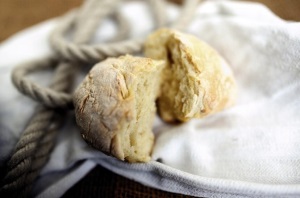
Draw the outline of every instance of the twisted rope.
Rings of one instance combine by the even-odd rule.
[[[80,28],[77,30],[85,34],[87,39],[86,42],[91,38],[91,32],[87,26],[97,26],[98,20],[86,20],[86,16],[83,15],[82,19],[77,17],[82,14],[83,13],[91,13],[90,17],[103,17],[105,13],[108,15],[112,14],[111,10],[117,6],[111,2],[120,2],[117,0],[113,0],[108,3],[101,1],[89,1],[81,8],[82,13],[78,13],[79,11],[74,10],[66,14],[59,25],[56,28],[50,38],[52,44],[62,50],[64,58],[71,60],[74,62],[88,62],[92,63],[101,61],[108,56],[118,56],[123,54],[137,52],[142,49],[143,39],[134,39],[117,42],[110,44],[102,44],[95,47],[88,45],[79,44],[84,42],[79,40],[73,43],[65,41],[63,37],[64,33],[68,31],[76,22],[76,18],[81,20],[76,23],[79,24],[84,24],[87,28]],[[26,75],[41,69],[46,69],[53,66],[55,59],[53,56],[48,58],[39,60],[35,60],[21,65],[14,69],[12,75],[12,80],[17,89],[22,93],[43,104],[48,107],[55,108],[62,108],[71,109],[73,108],[72,97],[70,94],[58,92],[50,88],[47,88],[40,86],[26,78]],[[123,38],[128,35],[128,23],[122,15],[118,11],[113,15],[116,19],[120,29],[114,40]],[[164,8],[164,4],[163,1],[152,0],[149,2],[153,7],[153,11],[154,15],[159,16],[159,20],[158,26],[165,24],[165,19],[161,13]],[[97,7],[96,4],[103,3],[100,7],[107,6],[109,7],[102,13],[98,11],[103,9],[93,9],[97,11],[88,11],[86,10]],[[88,23],[83,23],[83,19],[90,22]],[[84,37],[75,37],[81,39]]]
[[[65,15],[50,37],[50,43],[59,56],[52,56],[42,59],[26,63],[17,67],[13,70],[12,79],[15,86],[22,93],[41,103],[38,107],[34,115],[22,134],[10,159],[7,164],[8,169],[0,190],[0,195],[9,195],[13,197],[27,197],[31,190],[32,184],[47,161],[52,148],[53,148],[58,129],[63,121],[62,114],[64,114],[63,109],[72,108],[72,95],[67,93],[71,86],[73,78],[80,63],[93,63],[98,62],[109,56],[118,56],[123,54],[139,52],[142,48],[144,38],[126,40],[115,42],[128,36],[129,30],[128,23],[120,12],[115,11],[120,0],[86,0],[85,4],[78,10],[74,10]],[[112,16],[119,30],[112,40],[114,42],[106,44],[89,45],[85,44],[89,42],[93,35],[97,27],[102,20],[108,16]],[[26,78],[26,75],[30,74],[39,70],[44,70],[50,68],[55,69],[55,73],[54,78],[49,88],[40,86]],[[149,0],[158,28],[166,24],[164,1],[150,0]],[[191,18],[192,14],[190,10],[194,11],[196,7],[192,0],[187,0],[182,10],[181,17],[186,17],[179,20],[172,26],[178,28],[183,28]],[[64,36],[75,26],[74,41],[67,41]]]
[[[41,169],[47,161],[50,152],[54,144],[58,126],[62,119],[55,119],[61,115],[55,110],[40,106],[39,109],[23,133],[8,164],[8,170],[3,182],[3,186],[1,188],[1,194],[8,195],[15,197],[27,197],[31,189],[32,184],[38,175]],[[51,57],[41,60],[39,60],[21,67],[19,67],[14,71],[13,78],[13,82],[17,85],[23,85],[17,88],[21,89],[25,87],[24,92],[31,93],[39,98],[43,98],[43,94],[39,94],[35,89],[41,87],[35,86],[33,84],[27,83],[26,78],[20,78],[20,75],[25,75],[35,70],[48,68],[56,64],[55,60]],[[67,91],[70,86],[69,78],[74,76],[75,72],[74,67],[74,63],[66,62],[61,62],[56,69],[54,79],[50,87],[48,95],[51,96],[55,96],[52,91],[52,89],[58,91]],[[79,43],[87,41],[90,36],[88,32],[84,32],[75,36],[75,41]],[[85,28],[89,28],[91,32],[97,27],[97,23],[82,24],[82,26],[76,29]],[[50,100],[44,100],[46,101],[57,101],[55,97],[45,97]],[[94,18],[92,20],[96,21],[98,19]],[[19,78],[24,80],[18,81]],[[97,0],[89,0],[91,2]]]
[[[54,49],[59,55],[65,59],[70,60],[74,60],[82,62],[91,63],[95,63],[108,57],[117,56],[128,53],[136,53],[141,51],[144,39],[145,38],[140,38],[130,39],[118,42],[108,43],[104,43],[93,45],[77,44],[66,40],[65,37],[66,34],[71,28],[74,23],[76,16],[76,12],[71,12],[63,18],[64,21],[54,30],[50,37],[51,44]],[[157,21],[158,27],[162,26],[166,23],[165,16],[165,6],[164,1],[160,0],[150,0],[149,2],[152,11]]]
[[[64,35],[70,30],[74,23],[76,16],[76,12],[73,11],[65,15],[60,24],[53,32],[50,36],[50,42],[53,48],[63,59],[77,61],[77,62],[94,63],[98,62],[110,56],[118,56],[127,53],[134,53],[139,52],[142,48],[143,39],[131,39],[109,44],[88,45],[84,44],[79,45],[75,43],[66,40]]]
[[[45,58],[28,62],[15,68],[12,73],[12,81],[17,89],[22,93],[29,96],[33,99],[43,104],[48,107],[55,107],[68,108],[72,107],[72,96],[69,94],[63,92],[59,92],[53,89],[40,86],[33,82],[29,80],[25,76],[33,72],[50,68],[57,66],[58,60],[52,57]],[[63,83],[66,80],[62,79],[62,80]]]
[[[54,116],[53,112],[43,108],[39,110],[31,120],[29,124],[23,133],[19,141],[16,146],[15,151],[8,163],[9,169],[4,179],[4,184],[1,189],[1,194],[4,193],[13,197],[22,197],[27,196],[23,194],[19,194],[22,189],[24,188],[26,181],[27,174],[30,170],[32,165],[32,156],[34,156],[39,141],[43,135]],[[17,192],[16,189],[20,189]]]

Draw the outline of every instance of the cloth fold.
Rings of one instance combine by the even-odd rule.
[[[58,140],[49,161],[42,171],[33,192],[38,197],[60,196],[97,164],[101,165],[114,172],[149,186],[167,191],[190,195],[208,197],[295,197],[300,196],[300,68],[300,23],[284,21],[273,14],[265,7],[259,4],[231,1],[208,1],[199,6],[195,17],[187,31],[212,45],[231,65],[238,84],[238,99],[235,106],[200,120],[193,120],[178,126],[165,125],[157,116],[153,127],[156,137],[156,141],[151,162],[144,164],[128,164],[105,155],[89,147],[82,139],[75,122],[73,113],[69,112],[68,121],[60,131]],[[2,168],[26,123],[32,114],[35,103],[17,92],[10,81],[11,70],[16,65],[27,60],[44,56],[52,52],[46,39],[57,22],[52,20],[21,32],[0,45],[0,91],[1,95],[0,100],[0,164]],[[126,2],[121,10],[132,25],[132,36],[144,35],[154,28],[146,5],[140,2]],[[111,22],[107,20],[95,37],[94,42],[114,32]],[[178,14],[178,7],[169,4],[167,13],[173,21]],[[38,81],[50,79],[51,74],[47,73],[36,77]],[[147,27],[138,24],[149,24]]]

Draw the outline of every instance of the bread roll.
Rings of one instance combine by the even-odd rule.
[[[98,149],[121,160],[132,162],[149,162],[154,140],[154,136],[152,132],[152,126],[154,118],[156,112],[155,101],[159,93],[160,79],[162,70],[165,64],[161,61],[156,61],[149,58],[133,57],[128,55],[117,58],[110,58],[94,66],[86,77],[74,93],[74,101],[77,124],[80,128],[82,136],[89,144]]]
[[[233,104],[236,94],[236,84],[231,69],[219,54],[207,44],[201,41],[196,37],[173,30],[167,29],[160,29],[149,36],[145,43],[144,50],[145,56],[158,60],[164,60],[167,66],[164,68],[161,89],[162,94],[158,99],[158,110],[163,120],[168,122],[187,121],[193,118],[200,118],[221,110]]]

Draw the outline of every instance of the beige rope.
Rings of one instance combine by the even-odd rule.
[[[40,170],[46,162],[54,142],[56,127],[53,129],[49,129],[50,125],[58,126],[58,120],[56,119],[59,115],[56,110],[48,109],[44,107],[41,107],[34,116],[22,135],[11,158],[8,163],[8,171],[4,179],[3,185],[1,188],[1,194],[8,194],[14,197],[26,197],[30,191],[32,183],[38,175]],[[53,83],[50,87],[54,90],[59,91],[67,91],[70,85],[69,77],[72,77],[74,73],[74,64],[65,62],[61,62],[57,68]],[[24,75],[32,71],[37,69],[50,67],[52,65],[56,63],[51,57],[42,61],[38,61],[30,66],[26,65],[22,71],[21,67],[14,71],[18,74]],[[90,35],[85,35],[85,31],[83,35],[79,35],[74,39],[80,42],[87,41]],[[88,28],[95,30],[97,23],[93,23],[94,27],[90,23]],[[15,76],[20,77],[17,75],[13,75],[14,82],[18,81]],[[86,28],[83,23],[82,26],[76,29]],[[22,81],[26,86],[26,79]],[[93,18],[89,20],[97,20],[97,18]],[[36,93],[34,90],[29,93]]]
[[[125,40],[118,42],[102,44],[90,45],[81,44],[79,45],[75,43],[66,40],[65,37],[66,33],[70,30],[73,24],[76,17],[76,12],[71,12],[63,18],[64,21],[54,30],[50,37],[50,39],[52,46],[60,56],[68,60],[74,60],[82,62],[94,63],[104,59],[108,57],[118,56],[124,54],[129,53],[133,54],[141,51],[144,39],[145,38],[137,38]],[[165,23],[165,11],[164,1],[160,0],[149,0],[149,3],[152,9],[153,14],[158,22],[158,26],[163,26]]]
[[[153,18],[155,18],[157,24],[157,28],[165,26],[167,22],[167,17],[165,13],[166,12],[165,3],[164,1],[152,0],[149,1],[150,5],[155,12],[152,12]]]
[[[189,23],[192,19],[199,4],[205,0],[185,0],[183,6],[182,5],[182,10],[180,14],[180,15],[176,21],[171,27],[177,29],[181,30],[185,28]]]
[[[56,107],[65,108],[72,107],[72,96],[63,92],[58,92],[50,88],[43,87],[36,84],[26,78],[26,75],[39,70],[44,70],[52,67],[57,66],[58,60],[52,57],[45,58],[28,62],[15,68],[12,73],[12,80],[16,88],[22,93],[29,96],[33,99],[43,104],[48,107]],[[66,80],[61,80],[64,81]]]
[[[25,197],[30,193],[32,184],[38,175],[48,158],[55,141],[56,134],[61,122],[62,108],[72,108],[72,95],[66,93],[70,88],[72,80],[75,74],[80,62],[92,63],[97,62],[109,56],[118,56],[122,54],[139,52],[142,48],[143,38],[125,40],[106,44],[89,45],[85,44],[89,42],[93,35],[98,25],[105,17],[112,16],[116,22],[119,29],[118,34],[114,36],[114,41],[121,39],[128,35],[129,30],[127,22],[121,14],[115,11],[118,6],[119,0],[87,0],[81,9],[72,11],[63,17],[60,23],[53,32],[50,38],[50,42],[59,56],[57,57],[53,56],[38,60],[26,63],[13,70],[12,79],[14,84],[20,92],[41,103],[33,117],[22,134],[8,163],[8,171],[2,183],[0,191],[0,197],[10,192],[10,196]],[[54,68],[55,72],[54,79],[49,88],[42,87],[29,80],[26,76],[38,70],[44,70],[48,68]],[[166,22],[165,10],[163,1],[151,0],[149,2],[157,22],[157,27],[165,26]],[[186,18],[178,20],[178,22],[172,27],[183,27],[190,20],[192,15],[188,10],[195,10],[192,0],[187,0],[183,9],[181,16]],[[75,25],[74,42],[65,40],[65,36]]]
[[[12,197],[24,197],[27,195],[19,192],[26,188],[27,179],[27,174],[30,170],[32,166],[33,162],[32,156],[34,156],[37,147],[40,140],[44,134],[47,128],[54,116],[53,112],[48,109],[39,109],[36,113],[32,119],[28,126],[23,133],[15,149],[15,151],[8,163],[9,170],[6,175],[4,179],[4,184],[1,189],[1,193],[8,195]]]
[[[141,50],[143,41],[145,39],[137,39],[127,40],[110,44],[105,44],[99,45],[95,48],[88,45],[79,45],[76,43],[68,43],[65,40],[55,41],[59,38],[68,30],[68,26],[65,24],[71,25],[75,23],[75,19],[78,18],[78,11],[74,10],[64,16],[61,22],[56,28],[50,38],[51,43],[55,45],[55,44],[61,47],[64,58],[74,61],[92,62],[98,62],[109,56],[117,56],[123,54],[136,52]],[[46,59],[36,60],[21,65],[15,68],[12,74],[12,80],[17,89],[22,93],[43,104],[48,107],[66,108],[73,109],[72,98],[71,94],[61,93],[49,88],[42,87],[31,81],[25,76],[39,69],[45,69],[49,67],[53,67],[53,61],[55,61],[55,57],[50,57]],[[123,17],[121,21],[121,14],[117,12],[114,16],[120,25],[119,27],[128,30],[128,24]],[[155,4],[153,12],[156,14],[157,10],[161,11],[164,7],[163,1],[155,1],[151,0],[151,5]],[[116,35],[116,39],[122,38],[129,33],[121,29],[120,33]],[[93,14],[88,16],[95,16],[100,17],[104,14],[98,11]],[[87,5],[83,8],[93,7],[93,1],[87,1]],[[80,31],[84,29],[83,33],[90,36],[90,32],[86,30],[88,28],[80,28]],[[96,25],[95,20],[87,20],[92,22],[88,22],[87,26]],[[104,5],[109,5],[109,8],[113,9],[115,7],[111,4],[107,4],[104,0]],[[105,14],[111,14],[112,12],[105,9]],[[160,19],[160,26],[165,20]],[[88,13],[85,9],[81,9],[86,13]],[[157,15],[162,17],[162,14]],[[96,52],[103,52],[103,54],[99,53]],[[114,0],[115,3],[119,1]],[[96,1],[98,4],[100,1]],[[160,9],[157,9],[160,5]]]
[[[79,45],[75,43],[66,40],[65,37],[66,33],[70,30],[74,23],[76,16],[76,12],[72,11],[63,17],[62,21],[53,32],[50,36],[50,42],[53,48],[63,59],[75,61],[79,62],[94,63],[98,62],[110,56],[118,56],[127,53],[134,53],[138,52],[142,49],[141,46],[143,42],[143,39],[131,39],[109,44],[103,44],[91,45],[81,44]]]
[[[16,88],[22,93],[29,96],[33,99],[43,104],[48,107],[63,108],[67,108],[72,109],[73,107],[72,99],[72,95],[62,92],[58,92],[50,88],[43,87],[36,84],[26,78],[26,75],[30,74],[39,70],[44,70],[52,67],[56,65],[55,63],[57,58],[53,57],[48,57],[46,58],[40,59],[28,62],[16,67],[12,73],[12,80]],[[122,16],[118,11],[117,13],[113,15],[119,25],[120,31],[113,40],[118,40],[123,38],[128,35],[128,23]],[[79,37],[82,38],[84,37]]]
[[[99,1],[95,0],[87,0],[80,9],[76,15],[75,13],[75,19],[71,23],[76,25],[76,27],[81,27],[76,29],[74,36],[74,42],[77,44],[88,43],[89,41],[92,37],[94,33],[96,27],[108,16],[115,12],[116,9],[120,2],[120,0],[103,0]],[[63,25],[63,22],[59,23]],[[82,35],[86,35],[83,38]]]

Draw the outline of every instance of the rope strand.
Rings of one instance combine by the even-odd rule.
[[[74,23],[76,16],[76,11],[72,11],[63,17],[63,21],[53,32],[50,37],[50,42],[55,51],[64,59],[69,60],[75,60],[80,62],[84,62],[93,64],[102,60],[108,57],[114,57],[129,53],[132,54],[140,52],[142,50],[144,38],[137,38],[125,40],[119,42],[109,43],[102,43],[94,45],[87,45],[75,43],[67,40],[65,38],[66,33],[71,29]],[[147,0],[155,17],[158,27],[163,26],[166,22],[165,10],[164,1],[160,0]]]
[[[57,54],[46,58],[28,62],[17,67],[13,71],[12,76],[12,80],[16,88],[22,93],[40,103],[34,115],[22,134],[7,164],[7,172],[5,177],[1,184],[0,195],[8,195],[11,197],[27,197],[30,193],[33,183],[46,163],[53,148],[60,124],[64,122],[63,115],[65,110],[73,107],[72,100],[72,95],[68,93],[79,65],[86,63],[93,63],[98,62],[109,56],[118,56],[123,54],[140,52],[142,48],[144,39],[140,38],[121,40],[129,35],[129,27],[128,22],[121,13],[117,11],[120,0],[86,0],[84,4],[80,9],[71,11],[61,18],[61,21],[52,33],[50,37],[50,43]],[[97,27],[103,20],[110,16],[114,20],[118,28],[117,34],[112,38],[111,43],[92,45],[87,44],[91,39]],[[29,80],[26,76],[40,70],[50,69],[49,68],[55,69],[53,80],[49,88],[43,87]],[[197,1],[187,0],[184,5],[180,17],[172,27],[181,29],[190,21],[194,13]],[[157,25],[155,27],[161,27],[165,25],[167,21],[165,10],[164,1],[148,0]],[[75,25],[75,29],[73,41],[66,41],[65,36]],[[61,108],[59,112],[57,108]]]
[[[8,163],[8,170],[3,182],[0,192],[0,194],[7,195],[14,197],[27,197],[31,190],[32,184],[49,157],[50,152],[54,144],[54,140],[57,128],[49,130],[51,124],[56,126],[63,119],[57,119],[60,115],[53,109],[49,109],[40,105],[41,107],[34,116],[29,124],[21,136],[19,141]],[[35,92],[33,89],[39,87],[23,77],[33,71],[43,68],[51,67],[51,66],[56,63],[51,57],[40,61],[35,61],[22,67],[18,67],[14,72],[12,77],[15,85],[20,85],[18,89],[31,94],[39,99],[45,99],[44,102],[48,104],[49,100],[55,105],[55,95],[53,90],[67,92],[71,85],[69,78],[75,76],[74,63],[68,62],[70,63],[63,62],[59,63],[52,83],[50,87],[52,89],[40,89],[40,92]],[[89,33],[84,32],[80,35],[73,39],[79,42],[88,41],[90,36]],[[96,23],[88,24],[90,31],[95,30],[97,25]],[[47,90],[53,97],[48,98],[42,96],[47,96]],[[82,26],[76,28],[78,29],[85,28],[84,23]],[[69,102],[73,101],[70,97]],[[97,20],[94,17],[93,20]],[[19,82],[18,79],[22,79]],[[46,142],[52,142],[49,144]]]
[[[17,89],[22,93],[26,95],[48,107],[58,108],[70,108],[73,106],[72,101],[72,96],[63,92],[58,92],[53,89],[40,86],[27,79],[26,75],[30,74],[39,70],[43,70],[45,69],[54,67],[58,62],[52,57],[48,57],[43,59],[31,61],[21,65],[15,68],[12,73],[12,81]]]

